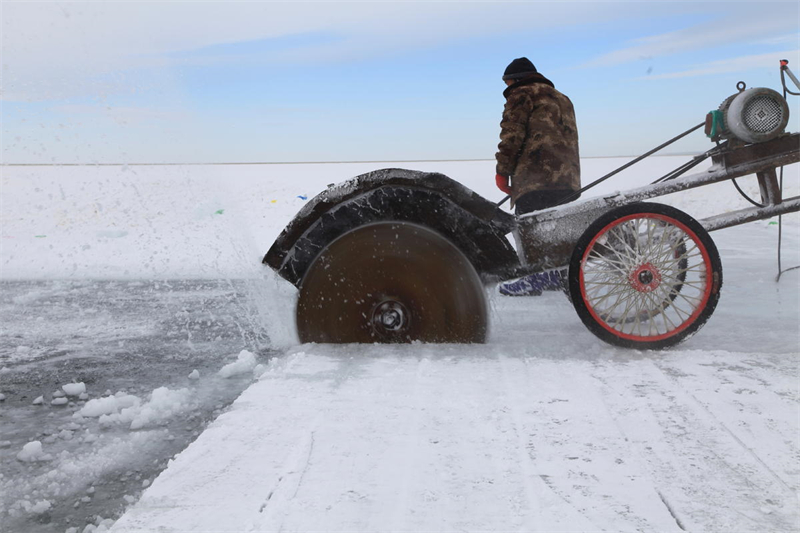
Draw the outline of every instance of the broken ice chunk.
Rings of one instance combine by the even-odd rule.
[[[62,385],[62,389],[66,395],[71,396],[78,396],[86,392],[86,385],[82,382],[75,383],[71,383]]]

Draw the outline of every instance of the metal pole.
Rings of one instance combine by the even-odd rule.
[[[567,203],[574,199],[587,190],[593,187],[635,164],[645,158],[651,155],[691,133],[705,125],[705,121],[697,125],[642,155],[618,168],[577,191],[566,196],[558,205]],[[511,196],[505,196],[497,205],[498,207],[503,205]]]
[[[585,191],[591,188],[633,165],[638,162],[691,133],[705,125],[704,121],[694,127],[669,140],[626,164],[609,173],[579,190],[566,197],[561,203],[566,203],[576,198]]]
[[[800,82],[796,76],[791,71],[788,66],[788,60],[781,60],[780,62],[781,66],[781,70],[788,74],[788,75],[792,80],[798,89],[800,89]]]

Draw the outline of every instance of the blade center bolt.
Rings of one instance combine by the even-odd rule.
[[[373,321],[374,327],[383,332],[396,332],[407,326],[407,314],[403,305],[397,301],[389,300],[383,302],[376,307],[373,313]]]
[[[401,323],[402,319],[398,310],[393,309],[384,313],[382,318],[383,320],[383,324],[390,329]]]

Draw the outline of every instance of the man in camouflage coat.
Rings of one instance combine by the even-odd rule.
[[[552,82],[540,74],[529,60],[525,57],[513,60],[502,76],[508,87],[504,92],[506,99],[497,154],[496,180],[498,188],[511,195],[512,205],[518,215],[558,205],[580,188],[580,170],[577,127],[573,106],[570,99],[555,89]],[[555,270],[535,274],[501,284],[498,292],[510,296],[536,296],[547,290],[566,290],[567,272]]]
[[[538,72],[528,58],[515,59],[507,68],[503,77],[508,87],[503,93],[506,99],[497,154],[496,179],[499,188],[510,195],[517,214],[538,210],[560,204],[570,194],[580,189],[580,170],[577,127],[573,106],[570,99],[555,89],[553,83]]]

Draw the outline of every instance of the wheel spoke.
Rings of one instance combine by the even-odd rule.
[[[695,298],[689,297],[682,293],[678,293],[678,297],[685,301],[688,305],[690,305],[692,309],[697,309],[698,305],[702,300],[701,298]],[[677,304],[673,305],[677,307]]]
[[[591,303],[594,308],[599,308],[602,303],[611,297],[618,296],[625,293],[624,287],[620,286],[619,287],[606,293],[603,297]]]
[[[610,315],[606,315],[604,319],[608,324],[618,324],[620,329],[624,328],[624,325],[630,313],[631,307],[631,303],[630,294],[627,294],[624,299],[620,299],[617,303],[617,307],[624,304],[622,317],[619,320]]]
[[[653,294],[648,294],[647,297],[653,304],[652,310],[657,312],[657,314],[653,314],[652,312],[649,312],[649,319],[652,324],[657,328],[657,323],[654,317],[659,315],[666,316],[666,313],[662,312],[668,304],[666,304],[664,299],[657,301]],[[656,331],[657,335],[661,333],[657,329]],[[665,333],[670,330],[668,327],[665,331]]]
[[[598,255],[590,258],[596,261],[599,261],[605,264],[613,270],[611,271],[617,271],[627,268],[629,264],[618,260],[615,260],[610,257]]]

